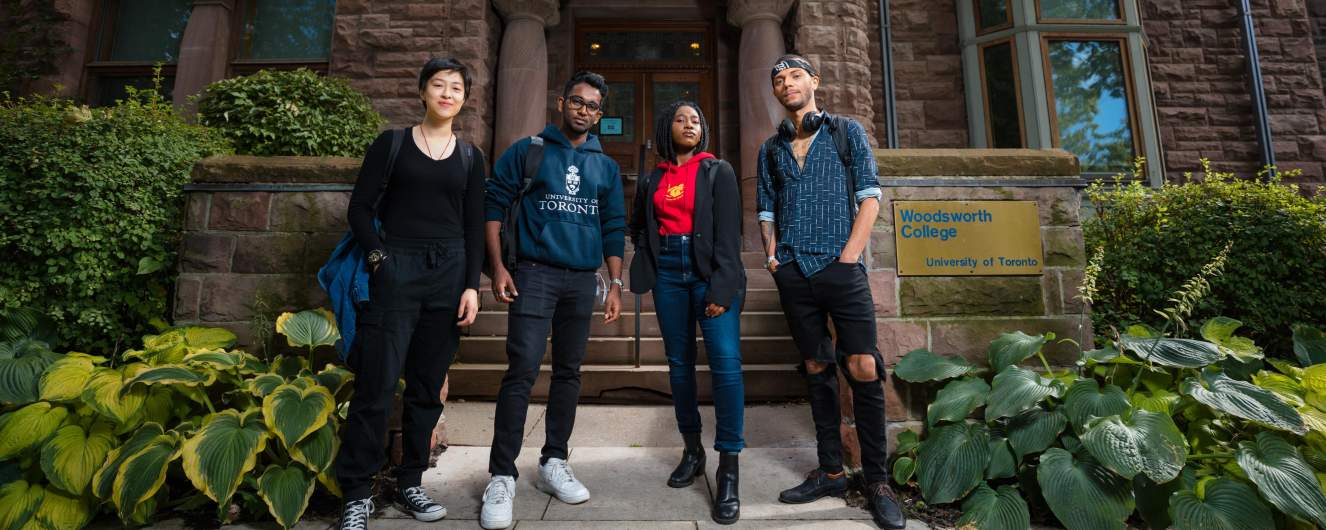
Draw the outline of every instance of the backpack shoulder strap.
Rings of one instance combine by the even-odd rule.
[[[778,145],[779,136],[775,135],[768,138],[764,143],[765,159],[766,170],[770,175],[776,190],[781,185],[781,172],[778,170],[776,152]]]
[[[529,137],[531,141],[525,154],[524,167],[523,182],[520,193],[522,195],[529,190],[532,185],[534,178],[538,175],[543,157],[544,139],[537,135]]]
[[[850,118],[834,115],[829,116],[830,132],[834,142],[835,148],[845,168],[850,172],[854,164],[851,139],[849,135],[849,129]]]
[[[462,139],[457,138],[457,142],[462,165],[466,175],[468,175],[472,170],[475,156],[475,147],[471,144]]]
[[[378,196],[374,203],[375,213],[388,188],[390,180],[394,171],[394,166],[408,128],[392,129],[392,141],[383,177]]]

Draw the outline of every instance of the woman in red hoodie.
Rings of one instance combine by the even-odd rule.
[[[698,407],[695,363],[697,358],[696,323],[703,333],[712,380],[717,423],[714,448],[721,454],[717,474],[717,492],[711,517],[717,522],[728,525],[739,519],[738,476],[738,454],[744,446],[743,431],[744,392],[741,368],[739,315],[745,292],[746,277],[741,259],[741,224],[742,202],[732,165],[705,152],[710,131],[698,104],[680,100],[661,113],[656,128],[656,144],[661,161],[656,169],[638,184],[629,228],[636,248],[630,270],[631,290],[637,294],[652,293],[670,369],[670,381],[678,427],[686,443],[681,462],[668,479],[669,487],[686,487],[705,471],[705,451],[700,441],[701,423]]]

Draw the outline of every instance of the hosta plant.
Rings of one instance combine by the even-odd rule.
[[[337,366],[314,367],[304,355],[278,356],[268,363],[233,347],[237,337],[222,328],[177,327],[144,337],[143,348],[122,353],[116,360],[77,353],[53,354],[42,343],[22,333],[8,333],[9,318],[0,328],[10,340],[0,343],[0,391],[6,391],[0,422],[0,528],[81,528],[104,508],[129,524],[146,524],[160,507],[215,504],[219,519],[228,520],[232,504],[260,503],[279,524],[287,528],[297,523],[318,483],[333,493],[339,492],[331,467],[338,447],[336,407],[349,397],[351,373]],[[280,321],[291,346],[314,349],[336,333],[334,322],[321,310],[282,315]]]
[[[1044,505],[1068,530],[1124,529],[1131,517],[1152,529],[1199,530],[1217,529],[1326,528],[1326,500],[1321,479],[1326,477],[1326,364],[1301,365],[1265,358],[1253,342],[1236,334],[1241,322],[1218,316],[1190,329],[1182,320],[1203,289],[1204,277],[1198,276],[1173,298],[1174,305],[1159,313],[1174,324],[1174,333],[1134,326],[1116,334],[1105,348],[1083,352],[1075,367],[1052,368],[1042,350],[1055,336],[1006,333],[990,344],[985,365],[974,365],[959,357],[942,357],[923,349],[910,352],[896,365],[896,377],[914,383],[935,382],[941,386],[927,410],[924,436],[908,431],[899,436],[893,464],[895,482],[914,482],[928,504],[960,503],[963,513],[959,527],[983,529],[1026,529],[1031,511]],[[1304,361],[1326,357],[1326,345],[1317,329],[1303,326],[1295,332],[1296,350]],[[1203,274],[1219,274],[1216,266]]]

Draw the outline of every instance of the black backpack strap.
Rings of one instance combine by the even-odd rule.
[[[457,138],[458,147],[464,172],[467,177],[472,170],[475,156],[474,155],[475,146],[461,139]]]
[[[520,193],[517,200],[527,192],[532,185],[533,180],[537,176],[540,169],[543,156],[544,140],[542,137],[536,135],[529,137],[531,141],[525,154],[524,167],[523,182]]]
[[[828,116],[830,131],[836,150],[845,169],[847,177],[846,182],[847,193],[849,201],[849,211],[855,213],[857,209],[857,202],[855,198],[854,185],[855,180],[853,170],[854,162],[851,139],[849,135],[849,128],[850,118],[833,115]]]
[[[530,143],[526,150],[523,167],[522,184],[512,204],[508,209],[507,222],[503,229],[503,244],[502,253],[504,264],[509,270],[514,267],[518,257],[518,223],[523,197],[527,194],[540,170],[543,157],[544,145],[544,138],[535,135],[530,137]]]
[[[386,193],[391,178],[394,171],[394,166],[408,128],[392,129],[392,141],[381,185],[379,189],[379,193],[375,201],[373,211],[376,216],[378,208]]]

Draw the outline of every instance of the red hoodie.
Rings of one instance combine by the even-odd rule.
[[[701,160],[716,157],[708,152],[700,152],[679,166],[669,161],[660,162],[657,167],[664,170],[653,197],[660,235],[689,235],[693,228],[693,216],[696,178]]]

